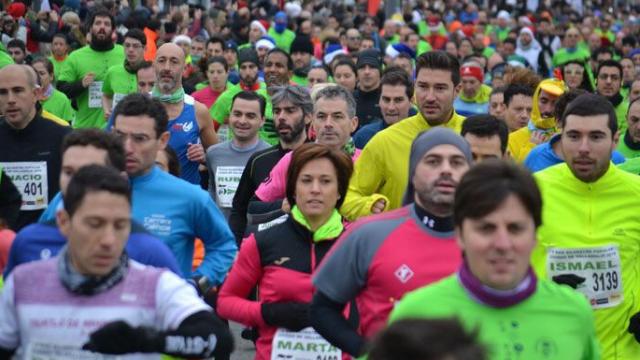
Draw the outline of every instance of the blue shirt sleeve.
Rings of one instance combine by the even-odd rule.
[[[615,149],[612,153],[611,159],[613,163],[617,165],[625,162],[626,160],[626,159],[621,153],[616,150]]]
[[[203,191],[199,195],[199,201],[198,205],[195,209],[195,226],[196,236],[202,240],[205,250],[205,256],[200,266],[194,271],[193,276],[206,276],[212,285],[216,286],[221,284],[225,278],[237,253],[237,247],[235,239],[224,217],[208,193]]]
[[[55,220],[57,209],[61,206],[62,202],[62,197],[61,192],[58,192],[50,202],[47,207],[38,220],[39,223],[43,223]]]

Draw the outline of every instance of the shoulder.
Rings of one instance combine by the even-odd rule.
[[[406,206],[390,211],[365,217],[358,220],[354,223],[350,225],[346,233],[346,236],[356,236],[368,239],[372,238],[385,237],[392,231],[400,225],[412,218],[410,206]]]
[[[35,261],[22,264],[17,266],[12,273],[15,279],[19,280],[15,282],[20,284],[20,279],[25,278],[25,277],[35,279],[32,274],[50,274],[53,270],[53,272],[57,273],[57,257],[56,257],[45,260]]]
[[[40,126],[45,129],[49,132],[52,132],[56,134],[64,136],[68,133],[72,131],[72,130],[68,123],[64,120],[44,110],[43,109],[40,116],[43,121],[40,122]]]
[[[436,311],[438,312],[447,311],[442,308],[448,303],[454,300],[454,298],[460,298],[458,291],[459,287],[457,275],[452,275],[429,285],[418,288],[405,294],[402,299],[395,307],[391,316],[393,320],[400,318],[420,316],[420,315],[427,316],[427,314]],[[426,304],[433,305],[437,302],[438,306],[425,306]]]
[[[548,280],[539,278],[536,291],[537,291],[538,295],[544,298],[545,303],[561,304],[566,310],[578,313],[590,314],[592,311],[587,299],[580,293],[565,285],[560,285]]]

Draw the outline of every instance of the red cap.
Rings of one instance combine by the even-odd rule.
[[[462,66],[460,69],[460,77],[469,76],[475,77],[478,81],[482,83],[484,80],[484,76],[483,72],[481,68],[477,66]]]

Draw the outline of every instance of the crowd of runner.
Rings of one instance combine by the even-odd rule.
[[[632,1],[352,1],[142,1],[19,0],[0,4],[0,359],[134,359],[229,358],[241,341],[255,347],[255,359],[471,360],[476,359],[640,359],[640,218],[633,209],[640,204],[640,5]],[[232,336],[229,321],[244,325],[241,338]]]

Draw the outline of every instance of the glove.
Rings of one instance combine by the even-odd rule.
[[[582,284],[586,279],[577,275],[571,274],[560,274],[562,275],[557,275],[552,277],[552,279],[555,283],[560,284],[568,285],[574,289],[577,289],[578,285]]]
[[[285,303],[263,303],[261,307],[261,313],[265,323],[272,326],[285,328],[292,331],[299,331],[310,326],[309,307],[309,303],[303,303],[287,302]]]
[[[640,343],[640,313],[637,313],[630,318],[630,322],[628,328],[628,332],[634,335],[636,341]]]
[[[84,350],[107,354],[149,353],[161,352],[164,345],[164,338],[159,336],[158,332],[150,328],[138,327],[132,327],[127,322],[120,320],[105,325],[91,334],[90,339],[82,348]]]

